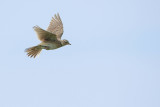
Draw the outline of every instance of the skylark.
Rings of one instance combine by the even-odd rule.
[[[27,54],[29,57],[33,57],[35,58],[39,53],[40,55],[41,50],[44,49],[49,50],[53,50],[61,47],[67,45],[71,45],[68,40],[65,39],[61,40],[61,38],[63,34],[63,24],[59,15],[58,13],[57,15],[55,14],[53,18],[52,16],[52,19],[47,29],[48,30],[44,30],[38,26],[34,26],[33,28],[37,34],[38,37],[40,41],[42,41],[41,43],[36,46],[31,47],[26,49],[25,52],[27,52]]]

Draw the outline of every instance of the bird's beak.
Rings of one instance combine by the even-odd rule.
[[[69,45],[71,45],[70,42]]]

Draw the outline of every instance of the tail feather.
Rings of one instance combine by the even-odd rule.
[[[40,53],[42,49],[40,45],[37,45],[39,46],[35,46],[30,48],[28,48],[24,51],[28,53],[26,54],[30,57],[34,57],[35,58],[39,53],[40,55]]]

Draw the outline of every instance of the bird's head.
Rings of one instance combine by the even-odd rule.
[[[68,40],[64,39],[63,41],[62,39],[62,43],[63,47],[65,45],[71,45]]]

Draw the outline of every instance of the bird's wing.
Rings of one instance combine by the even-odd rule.
[[[57,15],[55,14],[53,18],[52,16],[52,19],[47,29],[47,31],[48,31],[58,36],[56,37],[59,39],[61,39],[61,37],[63,33],[63,24],[59,15],[58,13]]]
[[[44,42],[45,41],[53,41],[57,40],[57,39],[56,35],[44,30],[38,26],[34,26],[33,28],[37,34],[37,35],[39,39],[40,40]]]

